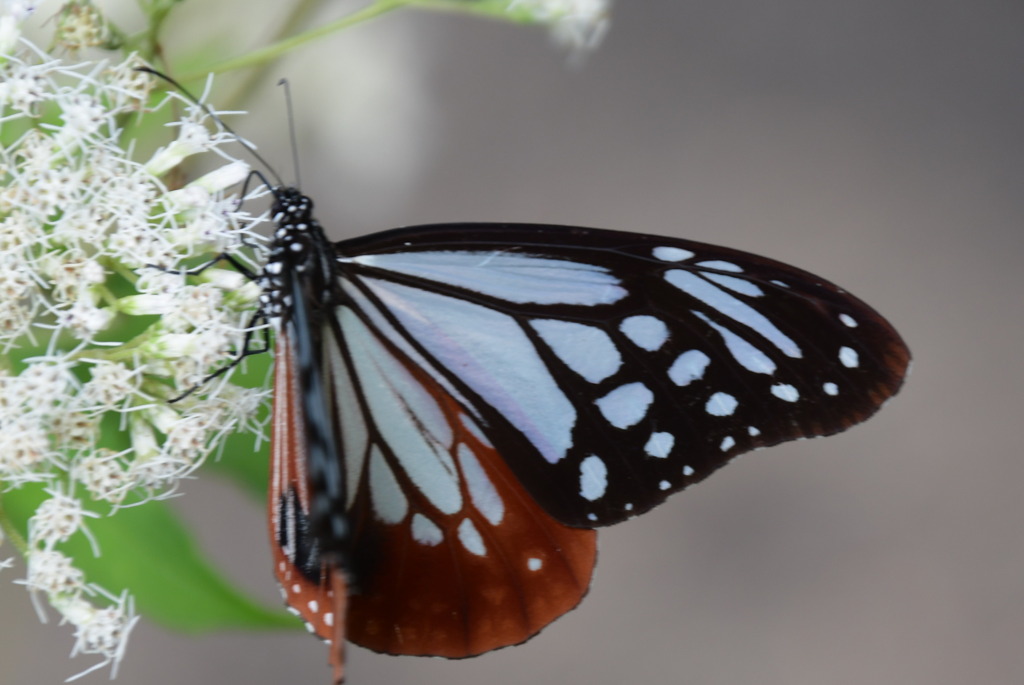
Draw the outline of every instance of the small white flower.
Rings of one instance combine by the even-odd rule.
[[[142,369],[131,369],[123,363],[103,360],[96,360],[90,369],[91,377],[84,385],[82,395],[87,402],[97,405],[101,408],[108,409],[130,400],[139,389],[141,382]]]
[[[186,282],[182,274],[156,269],[146,269],[140,273],[136,286],[139,293],[147,295],[155,295],[165,297],[170,297]],[[131,296],[123,298],[118,302],[123,302]]]
[[[125,652],[128,638],[139,618],[135,615],[132,599],[124,592],[111,607],[97,608],[79,598],[70,601],[64,609],[65,618],[76,627],[75,635],[76,641],[72,651],[72,656],[79,654],[98,655],[104,657],[101,662],[70,679],[73,680],[108,664],[112,665],[115,671]]]
[[[29,65],[17,64],[10,72],[7,78],[0,83],[0,106],[10,107],[17,114],[28,117],[37,115],[36,106],[43,101],[46,95],[46,83],[42,77],[43,69],[38,65]],[[4,33],[4,26],[13,22],[10,17],[0,17],[0,33]],[[6,39],[0,36],[0,42]]]
[[[0,338],[14,338],[26,335],[33,316],[33,311],[27,306],[21,303],[12,301],[0,301]]]
[[[0,480],[9,485],[27,482],[39,482],[45,477],[37,471],[56,455],[41,420],[34,416],[7,417],[0,435]]]
[[[200,357],[210,357],[213,362],[225,358],[224,354],[229,352],[228,345],[229,339],[219,331],[208,330],[203,332],[183,333],[166,333],[155,336],[143,346],[142,351],[155,359],[173,360],[184,359],[196,359]]]
[[[0,0],[0,56],[10,55],[16,48],[21,35],[20,24],[34,12],[36,3],[22,0]]]
[[[108,308],[101,308],[90,302],[88,298],[83,297],[74,302],[68,307],[57,312],[57,321],[59,326],[69,329],[78,338],[91,341],[95,336],[107,328],[115,316],[115,312]]]
[[[136,463],[143,462],[156,458],[161,452],[159,443],[153,426],[140,416],[133,414],[129,419],[131,443]]]
[[[23,251],[40,242],[43,238],[42,223],[21,208],[13,208],[0,222],[0,252],[5,252],[5,259],[14,259],[23,260]],[[12,261],[4,264],[4,271],[21,268]]]
[[[83,450],[93,448],[99,435],[99,428],[97,420],[93,415],[77,410],[70,410],[56,414],[52,421],[54,439],[57,447],[72,450]]]
[[[21,386],[20,393],[23,399],[22,405],[29,410],[50,416],[56,407],[60,406],[73,387],[77,386],[68,361],[63,359],[41,359],[31,361],[23,372],[17,377]]]
[[[17,21],[14,16],[8,15],[2,15],[0,18],[0,55],[6,55],[11,53],[17,44],[21,32]]]
[[[158,454],[148,459],[137,459],[132,462],[128,470],[129,478],[134,487],[142,488],[157,494],[152,495],[158,499],[170,495],[177,486],[180,480],[184,478],[194,470],[191,462],[176,456],[165,454]]]
[[[83,144],[87,140],[101,133],[101,128],[105,123],[113,128],[113,123],[110,118],[111,113],[94,98],[89,95],[71,95],[63,104],[63,112],[62,117],[65,124],[60,129],[55,139],[58,149],[67,150]]]
[[[119,299],[118,308],[123,313],[135,316],[144,315],[163,315],[172,311],[174,304],[173,295],[161,294],[140,294],[125,296]]]
[[[190,416],[180,419],[167,433],[167,444],[169,455],[193,463],[200,461],[204,453],[210,427],[197,416]]]
[[[508,9],[530,12],[535,21],[546,23],[550,26],[553,39],[558,43],[577,53],[589,52],[597,47],[609,29],[611,0],[511,0]]]
[[[24,583],[29,589],[56,596],[74,596],[85,590],[86,586],[84,574],[81,570],[74,566],[72,559],[59,551],[48,549],[37,549],[33,548],[28,555],[27,562],[27,577]]]
[[[72,52],[77,52],[86,48],[100,46],[109,38],[109,29],[103,16],[91,3],[80,2],[78,3],[69,3],[62,8],[58,16],[58,25],[56,31],[56,39],[61,47]]]
[[[116,504],[121,502],[127,494],[130,483],[124,466],[116,454],[106,450],[98,450],[89,455],[78,459],[74,463],[71,474],[75,481],[82,484],[95,499],[110,502]]]
[[[83,525],[85,517],[97,518],[98,514],[85,511],[80,500],[63,494],[59,489],[48,489],[49,498],[39,506],[29,521],[29,544],[51,550],[55,544],[66,541],[79,530],[84,530]]]
[[[178,137],[175,142],[157,151],[144,167],[146,172],[156,177],[161,176],[178,165],[187,158],[211,150],[214,142],[207,128],[199,123],[187,121],[180,124]]]
[[[187,209],[209,206],[213,196],[225,190],[236,186],[244,182],[249,175],[250,165],[237,160],[220,167],[191,182],[179,190],[172,191],[166,195],[182,209]]]
[[[70,301],[76,299],[91,287],[103,283],[109,275],[96,259],[79,254],[67,253],[55,254],[44,256],[40,261],[40,273],[49,279],[53,294],[56,299],[62,301]]]

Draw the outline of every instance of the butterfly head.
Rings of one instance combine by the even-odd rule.
[[[313,202],[309,197],[301,193],[300,189],[293,187],[279,187],[274,189],[274,201],[272,205],[272,214],[276,223],[280,226],[298,226],[303,223],[309,223],[312,219]]]

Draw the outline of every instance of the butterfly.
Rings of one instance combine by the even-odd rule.
[[[868,305],[818,276],[760,256],[691,241],[609,230],[522,224],[445,224],[397,229],[331,244],[314,217],[312,201],[295,188],[277,187],[272,212],[278,225],[259,281],[262,291],[259,314],[276,330],[268,520],[276,575],[287,603],[329,647],[335,684],[343,681],[345,640],[388,654],[466,657],[525,641],[578,604],[588,589],[595,561],[596,529],[639,515],[709,475],[738,454],[793,439],[833,434],[868,418],[901,387],[911,354],[893,327]]]

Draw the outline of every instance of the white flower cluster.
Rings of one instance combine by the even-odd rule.
[[[592,51],[597,47],[607,32],[610,24],[610,10],[611,0],[511,0],[508,7],[509,11],[517,10],[531,13],[533,20],[550,25],[552,39],[576,53],[583,53]]]
[[[84,61],[72,66],[53,58],[21,36],[19,27],[29,12],[27,3],[0,0],[0,351],[0,506],[5,494],[18,487],[43,488],[47,496],[28,523],[27,537],[0,522],[0,544],[11,543],[26,557],[26,585],[37,600],[42,595],[76,631],[75,653],[100,655],[102,664],[117,664],[135,619],[130,597],[114,595],[90,583],[59,546],[73,535],[89,535],[83,524],[101,507],[104,515],[115,515],[122,505],[169,494],[179,480],[193,472],[223,436],[241,428],[252,428],[265,392],[232,386],[222,377],[204,384],[212,368],[232,358],[242,346],[259,293],[257,287],[233,269],[212,267],[187,275],[184,265],[198,266],[225,252],[242,256],[260,241],[248,228],[252,222],[224,192],[245,179],[249,168],[220,149],[235,136],[208,130],[210,112],[171,95],[155,111],[147,109],[154,78],[136,70],[136,58],[117,64]],[[144,116],[170,118],[168,102],[186,113],[177,125],[177,139],[142,161],[133,161],[133,133]],[[173,190],[161,179],[188,156],[218,154],[221,166],[201,179]],[[181,402],[170,401],[193,389]]]

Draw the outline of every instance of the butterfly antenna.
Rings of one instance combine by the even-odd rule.
[[[203,102],[173,78],[152,68],[144,67],[135,67],[135,71],[148,73],[163,80],[172,86],[184,96],[189,101],[200,108],[217,123],[220,128],[235,137],[236,141],[245,149],[263,166],[274,176],[278,186],[284,186],[284,183],[273,167],[259,154],[257,150],[224,121],[210,106]]]
[[[295,122],[293,107],[293,103],[290,91],[290,84],[286,78],[283,78],[277,83],[285,89],[285,96],[290,143],[292,148],[293,164],[296,181],[295,186],[301,189],[301,176],[298,153]]]

